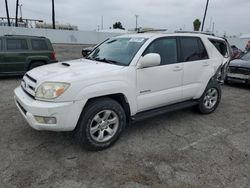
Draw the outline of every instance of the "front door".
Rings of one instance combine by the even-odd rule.
[[[151,43],[144,53],[143,56],[149,53],[158,53],[161,57],[161,65],[159,66],[137,69],[137,98],[138,112],[147,110],[163,106],[181,101],[182,97],[182,84],[183,68],[183,64],[178,62],[178,57],[177,38],[161,38],[156,40]]]

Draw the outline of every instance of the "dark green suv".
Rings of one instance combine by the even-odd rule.
[[[44,37],[29,36],[13,35],[5,35],[0,37],[0,75],[21,75],[30,70],[36,67],[43,65],[57,62],[55,53],[52,46],[50,40]]]

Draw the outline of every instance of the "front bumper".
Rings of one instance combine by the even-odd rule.
[[[59,102],[49,102],[39,101],[32,98],[25,93],[21,87],[19,87],[14,90],[15,96],[14,95],[16,105],[23,116],[28,123],[33,128],[37,130],[60,131],[70,131],[74,130],[76,126],[81,113],[86,101]],[[56,124],[41,124],[36,121],[35,116],[46,117],[56,117]]]
[[[227,81],[241,83],[250,83],[250,75],[239,74],[235,73],[228,73],[226,79]]]

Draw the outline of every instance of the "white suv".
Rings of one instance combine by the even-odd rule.
[[[204,34],[181,33],[169,34],[153,34],[146,33],[142,34],[125,35],[109,39],[98,46],[84,59],[77,60],[43,66],[30,71],[24,76],[20,87],[15,89],[15,101],[18,108],[31,127],[38,130],[63,131],[76,131],[76,135],[80,142],[89,149],[100,150],[108,147],[116,141],[130,120],[139,120],[170,111],[186,107],[196,106],[201,113],[206,114],[213,112],[220,102],[221,92],[220,84],[223,80],[230,57],[229,45],[224,39]]]

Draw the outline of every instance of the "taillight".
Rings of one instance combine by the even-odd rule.
[[[54,51],[52,54],[52,60],[55,60],[56,62],[56,53]]]

